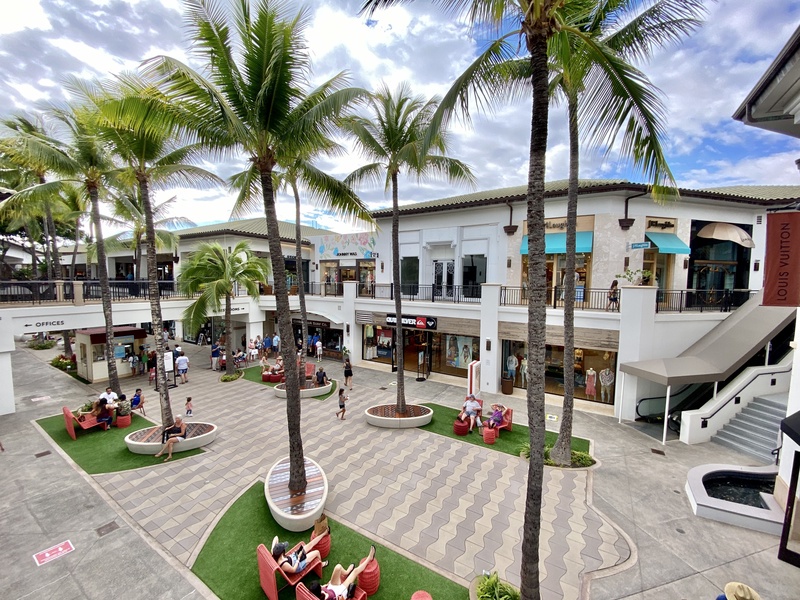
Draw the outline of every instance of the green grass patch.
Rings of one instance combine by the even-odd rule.
[[[97,474],[115,472],[160,464],[163,459],[157,459],[150,455],[135,454],[129,451],[124,441],[125,436],[137,430],[153,426],[153,423],[137,415],[132,415],[132,425],[126,428],[113,427],[105,432],[99,427],[83,430],[76,426],[76,440],[72,440],[67,432],[63,414],[37,420],[37,422],[52,439],[88,474]],[[189,457],[201,453],[202,448],[173,454],[173,461]]]
[[[243,370],[245,380],[254,382],[274,388],[278,383],[264,382],[261,379],[261,366],[256,366],[254,367],[250,367]],[[322,396],[314,397],[317,400],[325,400],[335,393],[337,393],[338,385],[338,381],[334,380],[330,391]]]
[[[222,600],[263,600],[264,594],[260,586],[256,556],[256,548],[260,542],[269,548],[275,534],[292,546],[300,540],[308,541],[311,533],[291,533],[280,527],[271,516],[264,497],[263,481],[255,484],[234,503],[222,517],[212,532],[194,564],[192,571]],[[380,590],[369,600],[394,600],[408,598],[417,590],[426,590],[435,598],[465,600],[469,598],[467,589],[408,559],[376,543],[381,572]],[[332,539],[331,552],[327,559],[330,564],[323,571],[323,578],[327,583],[337,562],[343,565],[355,564],[368,553],[372,540],[328,518]],[[286,587],[279,595],[280,600],[291,600],[295,598],[294,588]],[[304,579],[307,585],[317,578],[313,573]]]
[[[514,422],[512,431],[502,430],[494,445],[489,446],[484,443],[481,436],[476,432],[463,436],[456,435],[453,431],[453,424],[460,410],[431,403],[424,404],[433,410],[433,418],[429,424],[420,428],[435,433],[470,443],[487,447],[519,457],[521,447],[530,441],[528,427]],[[587,453],[589,449],[589,440],[573,436],[571,443],[572,450]],[[555,432],[545,431],[545,446],[553,446],[558,436]]]

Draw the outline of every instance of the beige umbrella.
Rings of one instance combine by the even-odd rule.
[[[711,223],[705,226],[697,233],[698,237],[709,238],[713,239],[731,241],[748,248],[754,248],[755,245],[750,235],[741,228],[733,224],[716,222],[717,223]]]

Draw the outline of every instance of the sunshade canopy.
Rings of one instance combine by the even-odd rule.
[[[749,234],[741,228],[731,223],[725,223],[718,222],[711,223],[703,227],[697,234],[698,237],[715,239],[726,241],[731,241],[747,248],[754,248],[755,244]]]
[[[545,254],[566,254],[566,233],[551,233],[545,235]],[[576,232],[576,253],[588,253],[592,252],[593,242],[593,232]],[[523,236],[521,247],[521,254],[528,254],[528,236]]]
[[[654,244],[658,247],[659,253],[666,254],[691,254],[691,249],[678,236],[672,233],[654,232],[649,232],[644,235]]]

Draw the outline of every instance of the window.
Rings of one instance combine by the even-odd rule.
[[[418,294],[419,276],[419,257],[402,257],[400,267],[401,275],[401,285],[402,293],[412,295]]]

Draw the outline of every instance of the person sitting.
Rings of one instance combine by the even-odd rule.
[[[109,431],[113,419],[110,407],[106,398],[101,398],[96,401],[91,412],[92,415],[95,416],[97,421],[104,424],[105,430]]]
[[[271,366],[267,357],[266,354],[262,356],[260,360],[260,364],[262,369],[262,374],[264,373],[268,373],[270,372]]]
[[[137,388],[134,395],[131,400],[131,410],[140,410],[143,415],[147,415],[144,409],[144,397],[141,388]]]
[[[745,584],[737,582],[730,582],[724,586],[724,593],[718,596],[716,600],[761,600],[760,595],[751,587]]]
[[[322,585],[318,582],[313,582],[308,588],[311,593],[321,600],[346,600],[354,596],[356,583],[358,577],[367,567],[375,557],[376,550],[373,544],[365,561],[357,566],[351,564],[346,570],[340,563],[335,566],[329,583]]]
[[[485,423],[486,426],[490,428],[497,428],[501,426],[505,419],[508,409],[504,405],[497,403],[491,405],[492,411],[493,411],[490,417]]]
[[[277,536],[273,539],[271,550],[272,555],[278,565],[284,572],[289,574],[300,573],[304,571],[308,563],[321,558],[321,553],[313,548],[326,536],[330,534],[329,528],[325,533],[312,539],[307,545],[301,544],[299,550],[288,555],[285,554],[289,547],[287,542],[280,542]],[[328,565],[327,561],[322,561],[322,568]]]
[[[162,440],[163,446],[159,452],[154,456],[157,458],[161,457],[166,450],[168,455],[164,462],[169,461],[172,457],[173,447],[175,443],[185,440],[186,430],[186,426],[181,416],[175,417],[174,426],[165,429],[162,435]]]
[[[327,375],[322,366],[321,365],[316,373],[316,386],[321,387],[328,384],[328,379]]]
[[[472,393],[466,399],[462,406],[462,410],[457,417],[462,422],[469,420],[469,433],[472,433],[473,429],[476,425],[480,428],[482,424],[480,420],[481,405]]]
[[[283,374],[284,370],[284,365],[282,355],[277,357],[275,365],[272,366],[271,371],[274,374]]]

